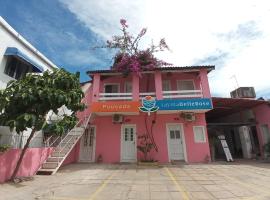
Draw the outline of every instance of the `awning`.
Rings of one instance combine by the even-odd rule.
[[[11,56],[20,57],[18,58],[22,59],[34,67],[34,71],[38,72],[42,72],[44,71],[43,67],[38,64],[26,55],[16,48],[14,47],[8,47],[6,50],[4,55],[7,56]]]
[[[214,119],[215,119],[230,115],[234,113],[240,112],[244,110],[252,108],[262,104],[268,104],[268,102],[263,100],[248,99],[240,98],[228,98],[216,97],[212,97],[213,107],[213,109],[207,112],[206,115],[208,122]]]

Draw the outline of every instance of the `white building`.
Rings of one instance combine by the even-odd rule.
[[[39,72],[41,73],[47,70],[51,70],[58,67],[53,63],[41,53],[27,41],[17,32],[0,16],[0,89],[5,88],[7,83],[11,80],[18,79],[23,76],[28,72]]]
[[[0,16],[0,89],[4,89],[9,81],[19,79],[29,72],[41,73],[47,70],[51,70],[58,67],[53,63],[41,53],[27,41],[17,32]],[[10,134],[9,127],[0,126],[0,144],[11,144],[13,147],[18,148],[23,146],[31,131],[26,131],[19,135],[15,133]],[[43,142],[43,135],[41,132],[36,134],[35,138],[32,140],[31,145],[33,147],[37,147],[42,146]]]

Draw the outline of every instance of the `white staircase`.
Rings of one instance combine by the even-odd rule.
[[[75,146],[85,131],[86,128],[90,120],[91,116],[92,115],[90,115],[81,126],[77,126],[77,125],[70,131],[66,134],[60,142],[55,148],[52,153],[47,159],[41,166],[39,170],[37,172],[38,175],[50,175],[55,174],[62,164],[66,158]]]

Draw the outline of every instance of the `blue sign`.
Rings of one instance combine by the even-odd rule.
[[[159,110],[208,110],[213,108],[212,103],[210,98],[196,98],[192,99],[179,99],[161,100],[157,100],[156,102],[156,106],[159,107]]]

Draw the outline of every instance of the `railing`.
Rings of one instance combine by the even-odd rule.
[[[100,101],[113,100],[131,100],[133,99],[132,94],[133,93],[99,93],[99,99]],[[139,95],[140,99],[144,98],[146,96],[151,96],[155,97],[156,93],[154,92],[147,92],[143,93],[140,93]]]
[[[203,97],[202,90],[178,90],[176,91],[163,91],[163,97],[164,99],[169,98],[182,98],[199,97]]]
[[[132,100],[132,93],[99,93],[99,97],[100,95],[99,100],[103,101],[101,100]]]
[[[90,114],[88,117],[81,120],[75,125],[73,129],[67,132],[64,137],[61,137],[61,140],[58,146],[57,145],[58,151],[58,160],[57,158],[58,166],[61,161],[60,157],[62,156],[60,156],[63,151],[66,150],[67,145],[70,145],[70,143],[73,139],[73,137],[75,137],[81,134],[71,134],[71,132],[75,131],[75,133],[78,132],[76,129],[78,127],[84,128],[84,130],[86,129],[88,124],[90,120],[92,115]],[[66,138],[69,137],[71,138]]]
[[[178,90],[174,91],[163,91],[163,97],[164,99],[179,98],[184,98],[203,97],[202,90]],[[98,95],[100,95],[99,99],[100,101],[117,100],[132,100],[132,93],[101,93]],[[155,97],[157,93],[153,92],[145,92],[143,93],[139,93],[139,98],[141,99],[145,97],[146,96],[150,96]]]
[[[56,147],[61,141],[61,136],[57,135],[53,135],[51,136],[45,140],[45,146],[48,147]]]
[[[155,97],[156,95],[156,93],[154,92],[147,92],[143,93],[138,94],[140,95],[140,99],[145,98],[143,97],[150,96]]]

